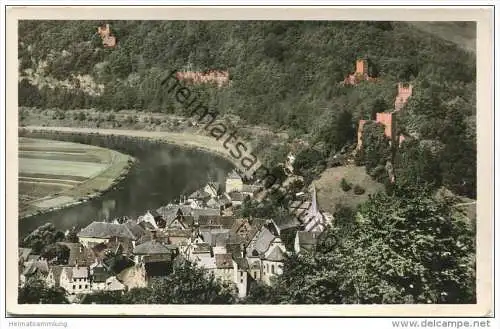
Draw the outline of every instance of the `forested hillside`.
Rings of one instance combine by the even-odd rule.
[[[203,95],[205,105],[222,114],[230,114],[231,124],[250,126],[259,141],[258,156],[274,172],[285,175],[278,163],[292,150],[296,155],[292,170],[305,179],[305,184],[295,181],[289,184],[290,194],[277,189],[262,201],[245,201],[241,210],[242,217],[281,219],[287,217],[288,202],[328,167],[335,167],[329,185],[336,187],[340,196],[350,196],[353,203],[331,202],[334,221],[321,235],[315,252],[286,256],[283,273],[270,286],[250,285],[247,298],[238,302],[268,304],[294,303],[301,304],[447,303],[452,304],[475,303],[475,222],[460,212],[455,195],[476,198],[476,55],[424,29],[400,22],[248,21],[107,21],[22,21],[19,25],[19,99],[21,124],[32,113],[31,124],[44,115],[54,125],[87,125],[144,129],[133,117],[146,118],[153,129],[170,129],[159,123],[165,116],[178,118],[189,114],[160,83],[171,71],[229,71],[230,83],[226,85],[199,84],[188,86]],[[145,289],[132,290],[121,297],[101,293],[86,303],[235,303],[224,287],[201,280],[197,272],[182,271]],[[401,145],[390,143],[381,124],[369,122],[364,126],[362,147],[353,159],[359,119],[374,119],[376,113],[393,111],[398,81],[412,84],[411,97],[395,118],[397,134],[406,136]],[[350,87],[341,84],[360,58],[367,59],[369,76],[376,78]],[[117,42],[114,48],[104,48],[96,29],[103,23],[108,23]],[[286,142],[262,138],[257,132],[266,130],[272,136],[281,135]],[[218,291],[219,296],[200,298],[199,291]],[[170,282],[181,282],[181,290],[169,291]],[[54,295],[49,289],[33,302]],[[19,295],[32,302],[32,298],[23,289]],[[367,188],[373,180],[378,182],[376,188]],[[364,168],[369,176],[357,174]],[[319,205],[324,200],[318,190]]]
[[[325,142],[329,156],[346,144],[355,141],[355,129],[346,129],[345,125],[354,127],[360,118],[369,119],[373,113],[391,109],[398,81],[412,82],[415,86],[411,110],[405,122],[413,133],[443,144],[451,144],[446,151],[454,163],[440,166],[454,171],[453,182],[448,185],[463,194],[475,197],[475,87],[476,63],[474,55],[461,50],[457,46],[405,23],[373,22],[269,21],[107,21],[117,42],[116,48],[104,48],[96,29],[104,22],[92,21],[22,21],[19,25],[19,66],[21,77],[19,84],[19,106],[58,109],[62,110],[95,108],[100,111],[136,110],[168,113],[182,115],[184,110],[159,82],[172,70],[206,71],[215,69],[229,72],[231,84],[221,88],[211,85],[200,85],[192,87],[204,95],[205,104],[221,113],[237,115],[249,124],[264,124],[316,142]],[[364,82],[356,87],[344,87],[340,83],[353,69],[357,58],[367,58],[370,76],[379,77],[378,82]],[[471,176],[469,163],[473,157],[473,178],[463,176]],[[455,161],[463,158],[467,159],[466,165]],[[448,120],[444,126],[438,120]]]

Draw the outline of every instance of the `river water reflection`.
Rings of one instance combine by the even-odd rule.
[[[19,233],[21,238],[42,224],[49,222],[54,224],[56,228],[63,231],[72,227],[81,228],[94,221],[102,221],[122,216],[136,217],[143,214],[149,209],[155,209],[172,201],[182,195],[186,195],[203,186],[211,179],[223,183],[225,176],[234,167],[230,162],[222,158],[206,152],[183,148],[173,145],[119,136],[75,135],[58,134],[49,136],[52,139],[84,143],[116,150],[133,156],[138,160],[125,179],[112,189],[97,198],[75,206],[26,218],[19,221]],[[39,138],[42,136],[31,134],[27,137]],[[48,138],[46,133],[43,138]]]

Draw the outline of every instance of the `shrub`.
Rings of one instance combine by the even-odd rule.
[[[344,178],[343,177],[340,183],[342,190],[345,192],[349,191],[352,187],[352,184],[348,183],[346,179]]]
[[[365,189],[359,185],[356,184],[354,187],[354,190],[353,190],[356,195],[361,195],[365,193]]]

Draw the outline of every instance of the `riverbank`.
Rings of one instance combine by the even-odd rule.
[[[21,137],[19,141],[19,218],[23,219],[73,206],[97,198],[114,187],[124,179],[136,161],[133,157],[116,151],[95,146],[44,139],[35,139]]]
[[[90,128],[68,127],[44,126],[25,126],[19,128],[20,131],[24,130],[30,132],[51,132],[100,135],[105,136],[123,136],[147,139],[153,141],[157,141],[198,150],[212,153],[220,156],[229,161],[235,166],[239,166],[240,162],[230,155],[229,150],[225,148],[221,142],[217,141],[214,137],[188,132],[181,132],[147,131],[124,129],[110,129]]]

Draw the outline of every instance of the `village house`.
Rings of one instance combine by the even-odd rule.
[[[229,192],[227,195],[231,201],[231,204],[233,208],[236,208],[241,206],[246,198],[248,198],[248,195],[245,193],[233,191],[234,192]]]
[[[207,193],[213,198],[213,197],[217,197],[220,193],[220,184],[216,182],[210,181],[203,189],[203,191]]]
[[[216,267],[215,272],[215,276],[223,281],[228,282],[233,282],[234,278],[235,270],[234,272],[235,265],[232,259],[232,255],[229,253],[222,254],[216,254],[214,255]]]
[[[246,297],[248,291],[249,277],[248,279],[249,273],[248,274],[249,268],[247,260],[243,257],[236,257],[233,253],[233,260],[234,276],[233,281],[236,285],[238,292],[238,297],[242,298]]]
[[[284,244],[279,236],[278,229],[272,221],[265,223],[251,239],[247,246],[245,253],[251,277],[255,280],[260,280],[267,284],[270,282],[270,277],[281,273],[282,264],[286,250]],[[281,251],[276,250],[276,248],[280,249]]]
[[[147,277],[164,276],[169,274],[172,269],[172,263],[177,253],[177,247],[170,246],[163,243],[154,238],[151,240],[135,247],[133,252],[134,254],[134,260],[136,264],[143,264]]]
[[[60,280],[62,272],[64,266],[60,265],[51,265],[53,266],[49,266],[49,271],[46,278],[45,282],[48,288],[60,287]]]
[[[95,259],[96,256],[94,250],[90,247],[94,246],[86,247],[79,243],[65,242],[57,242],[57,244],[67,247],[70,251],[67,263],[65,265],[69,266],[73,266],[77,265],[86,266],[90,265]]]
[[[190,204],[194,202],[197,202],[197,204],[202,203],[200,204],[204,204],[211,198],[211,194],[207,192],[202,189],[198,190],[196,190],[196,191],[189,195],[187,200]]]
[[[166,222],[161,214],[159,214],[157,210],[148,210],[145,215],[142,216],[138,218],[138,222],[143,222],[148,223],[155,229],[162,229],[166,227]]]
[[[93,222],[83,229],[77,234],[79,241],[85,248],[96,244],[102,243],[106,244],[113,240],[130,241],[134,246],[136,241],[140,239],[146,232],[141,226],[131,221],[121,224],[102,222]]]
[[[226,178],[225,185],[225,191],[226,193],[235,192],[241,192],[243,188],[243,181],[240,175],[234,170],[230,172]]]
[[[49,267],[48,263],[46,259],[41,258],[39,259],[29,259],[20,266],[21,271],[19,278],[19,284],[21,287],[24,286],[29,279],[41,280],[45,280],[47,275],[49,272]]]
[[[91,289],[93,292],[100,291],[124,291],[126,287],[123,283],[121,283],[101,261],[97,261],[90,266]]]
[[[269,286],[272,278],[283,273],[283,263],[285,259],[285,249],[283,244],[279,241],[281,243],[272,243],[268,251],[262,258],[262,276],[261,280]]]
[[[166,241],[167,240],[169,244],[179,246],[186,245],[189,241],[191,237],[191,231],[182,229],[183,230],[174,229],[170,229],[165,232]]]
[[[63,267],[61,273],[59,282],[60,286],[66,290],[68,294],[73,295],[91,293],[91,285],[89,267],[77,265],[73,267]]]

